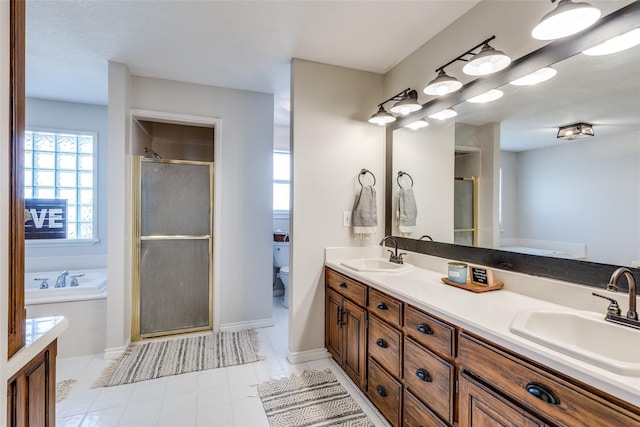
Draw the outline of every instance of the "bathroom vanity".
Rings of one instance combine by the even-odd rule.
[[[392,426],[475,426],[498,425],[523,426],[625,426],[640,425],[640,378],[606,371],[519,337],[509,330],[512,320],[522,310],[562,310],[562,306],[505,290],[475,294],[442,284],[441,273],[420,268],[404,273],[354,271],[328,256],[325,264],[326,290],[326,345],[334,358],[384,416]]]

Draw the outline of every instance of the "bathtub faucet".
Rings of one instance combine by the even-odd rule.
[[[56,280],[55,287],[56,288],[61,288],[66,287],[66,278],[69,274],[69,272],[67,271],[62,271],[58,276]]]

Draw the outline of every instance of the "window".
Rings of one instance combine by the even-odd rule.
[[[95,142],[97,138],[95,133],[45,131],[27,130],[25,134],[24,189],[25,199],[65,199],[67,203],[67,239],[95,239],[95,217],[94,213],[95,203]]]
[[[290,208],[290,153],[287,152],[275,151],[273,157],[273,176],[274,180],[273,187],[273,211],[288,211]]]

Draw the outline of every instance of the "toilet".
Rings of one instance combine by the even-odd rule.
[[[289,275],[289,242],[281,242],[273,241],[274,266],[279,268],[278,276],[281,280],[284,286],[284,294],[282,297],[281,304],[284,308],[288,308],[288,297]]]

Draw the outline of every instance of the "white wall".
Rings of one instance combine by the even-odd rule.
[[[25,265],[26,271],[49,271],[94,268],[106,268],[107,238],[107,165],[108,119],[106,106],[65,102],[33,98],[27,98],[26,107],[26,127],[34,129],[84,131],[97,133],[97,149],[95,153],[97,157],[97,183],[94,213],[97,217],[97,238],[100,242],[93,244],[76,244],[69,242],[45,246],[37,242],[27,241],[25,249]]]
[[[9,121],[10,115],[9,111],[10,91],[9,71],[10,15],[10,3],[3,0],[0,4],[0,130],[1,136],[0,141],[0,206],[5,207],[9,204],[9,175],[8,171],[9,163]],[[8,258],[9,239],[8,234],[9,210],[3,207],[0,211],[0,350],[0,388],[0,420],[7,420],[6,410],[7,402],[6,396],[7,376],[7,343],[8,327],[7,323],[8,313],[7,297],[9,290],[8,285],[9,267]]]
[[[405,128],[396,129],[393,133],[393,167],[392,178],[393,184],[392,207],[393,223],[392,234],[396,236],[401,235],[396,224],[396,215],[398,191],[397,178],[398,171],[407,172],[413,179],[417,210],[416,226],[412,235],[406,237],[417,238],[423,235],[428,235],[438,242],[454,243],[454,158],[455,132],[453,120],[441,121],[435,121],[428,127],[416,130]],[[401,182],[405,183],[408,178],[404,177]]]
[[[518,215],[518,202],[517,198],[518,190],[518,153],[506,151],[501,151],[502,185],[502,213],[501,236],[501,241],[508,239],[517,239],[519,226]],[[510,244],[503,244],[500,246],[510,246]]]
[[[562,144],[548,148],[518,153],[518,202],[519,238],[587,244],[587,259],[598,262],[628,265],[640,257],[640,131],[605,138],[596,136],[589,139]]]
[[[384,233],[384,128],[368,123],[368,119],[382,98],[382,75],[295,59],[292,65],[292,89],[291,93],[292,115],[293,195],[290,286],[289,359],[300,360],[305,352],[321,351],[324,347],[324,285],[323,278],[324,248],[330,246],[347,246],[359,244],[377,244]],[[353,239],[351,229],[342,226],[343,212],[352,210],[355,197],[360,187],[356,179],[362,167],[371,170],[377,178],[378,216],[379,231],[373,240],[363,243]]]

